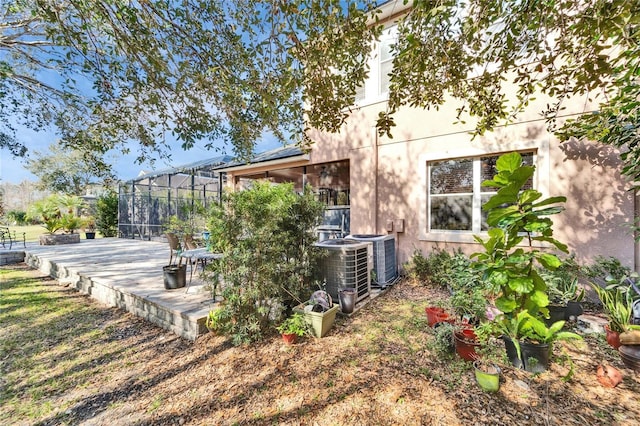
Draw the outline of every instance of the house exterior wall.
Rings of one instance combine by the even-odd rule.
[[[392,128],[393,138],[378,136],[374,128],[377,115],[386,105],[380,102],[361,107],[353,113],[339,134],[328,134],[313,130],[308,134],[314,142],[309,162],[314,163],[350,159],[351,205],[351,233],[397,234],[399,263],[407,262],[416,248],[427,254],[434,248],[461,249],[468,254],[481,248],[474,240],[472,232],[428,232],[427,210],[428,192],[427,164],[431,161],[533,149],[536,154],[536,188],[546,196],[567,196],[566,210],[553,218],[556,238],[568,245],[579,261],[588,261],[598,255],[614,256],[630,267],[634,267],[635,247],[633,236],[626,225],[633,221],[634,201],[620,172],[621,167],[618,152],[610,147],[594,143],[572,141],[561,143],[548,131],[540,113],[548,99],[542,99],[522,114],[517,122],[497,129],[493,132],[474,138],[468,133],[473,129],[473,120],[467,120],[467,125],[455,124],[456,104],[447,102],[439,111],[405,108],[395,115],[396,127]],[[585,111],[585,100],[577,99],[566,106],[566,118]],[[400,233],[398,225],[404,225]]]

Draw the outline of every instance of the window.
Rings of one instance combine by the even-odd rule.
[[[489,228],[486,223],[486,213],[482,211],[481,206],[496,192],[494,188],[485,187],[481,186],[482,181],[492,179],[496,172],[495,165],[499,155],[490,155],[478,157],[453,159],[429,162],[427,166],[428,184],[428,225],[430,231],[465,231],[474,232],[485,231]],[[521,153],[524,164],[531,165],[535,162],[533,152]],[[533,181],[530,181],[524,188],[533,188]]]
[[[393,68],[393,56],[391,48],[396,41],[395,38],[395,26],[392,31],[391,28],[382,38],[379,45],[379,95],[388,94],[390,82],[390,74]]]
[[[355,93],[355,102],[357,103],[362,102],[366,97],[365,86],[364,84],[362,85],[357,87]]]

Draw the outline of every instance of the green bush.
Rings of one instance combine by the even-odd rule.
[[[98,197],[96,204],[96,229],[105,237],[113,237],[117,236],[118,230],[118,196],[114,191]]]
[[[62,228],[67,233],[72,233],[81,226],[81,221],[77,213],[83,208],[84,203],[81,197],[62,194],[53,194],[42,200],[37,201],[30,206],[27,213],[27,219],[36,221],[44,226],[48,233],[53,234]]]
[[[606,281],[618,281],[629,275],[631,272],[630,268],[623,266],[619,260],[614,257],[597,256],[592,264],[582,268],[583,273],[589,278],[593,280],[600,280],[602,283]]]
[[[25,211],[12,210],[7,213],[7,217],[11,223],[12,223],[19,226],[23,226],[27,224],[27,215]]]
[[[421,251],[416,249],[406,268],[410,277],[419,281],[425,284],[443,288],[447,288],[450,277],[451,256],[447,251],[436,248],[430,253],[428,257],[424,256]]]
[[[224,195],[222,204],[211,207],[209,223],[210,239],[215,251],[223,253],[223,258],[212,265],[212,273],[207,275],[214,280],[220,277],[224,286],[222,293],[224,300],[214,322],[217,331],[232,336],[235,345],[259,340],[280,321],[285,305],[308,298],[320,250],[314,246],[316,240],[313,230],[320,220],[324,206],[315,200],[309,190],[302,195],[295,194],[292,184],[274,185],[256,182],[251,189]]]

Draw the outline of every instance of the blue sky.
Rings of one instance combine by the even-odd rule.
[[[195,146],[187,151],[183,150],[178,141],[171,143],[172,148],[171,155],[173,160],[169,163],[158,159],[153,166],[146,164],[135,164],[136,143],[132,142],[131,147],[132,153],[127,155],[118,152],[110,154],[107,158],[114,168],[115,174],[119,179],[126,180],[136,177],[141,170],[157,170],[189,163],[225,154],[233,155],[231,146],[218,145],[225,151],[208,150],[203,147],[204,143]],[[14,157],[7,149],[0,149],[0,182],[20,183],[24,180],[36,181],[38,179],[24,167],[24,159]],[[22,127],[18,133],[18,137],[28,147],[30,152],[35,151],[46,151],[49,145],[58,139],[53,131],[36,132]],[[261,141],[256,144],[255,152],[261,152],[279,147],[282,144],[268,134]]]

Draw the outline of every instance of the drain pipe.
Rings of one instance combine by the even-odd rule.
[[[373,181],[374,192],[373,197],[374,195],[373,205],[375,206],[374,213],[374,234],[379,234],[379,223],[378,218],[379,214],[378,193],[378,165],[379,158],[378,148],[379,138],[377,129],[374,125],[372,128],[373,136],[372,138],[374,154],[373,156],[374,182]]]

